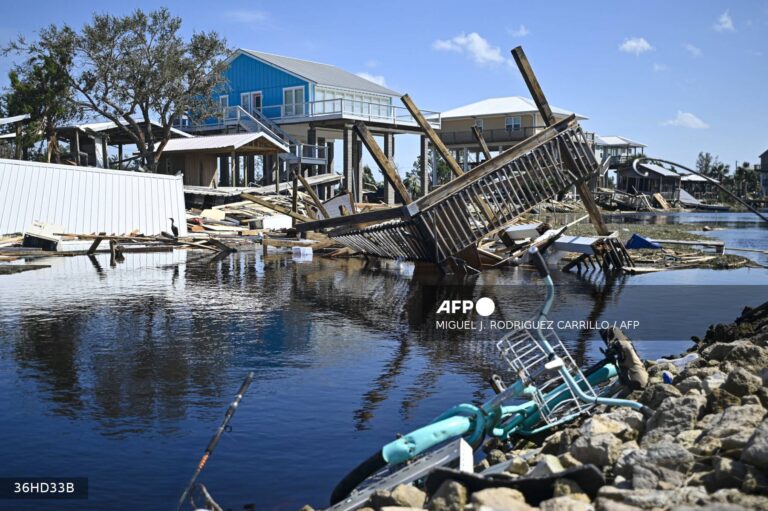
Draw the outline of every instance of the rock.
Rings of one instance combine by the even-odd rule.
[[[695,445],[697,439],[700,437],[703,430],[697,429],[693,429],[679,433],[675,438],[675,442],[687,449]]]
[[[723,489],[711,494],[711,502],[726,503],[734,505],[742,506],[747,509],[754,510],[764,510],[768,509],[768,497],[746,494],[737,489]]]
[[[570,479],[564,478],[556,480],[553,486],[553,496],[555,497],[577,495],[584,495],[584,492],[580,485],[574,481]]]
[[[312,506],[308,505],[304,505],[298,510],[301,511],[315,511],[315,510]]]
[[[583,464],[575,458],[571,453],[565,453],[558,456],[558,458],[562,466],[566,469],[576,467]]]
[[[534,509],[526,503],[523,494],[517,490],[507,488],[500,487],[496,488],[489,488],[473,493],[471,497],[471,501],[475,508],[482,506],[486,506],[493,509],[515,511],[531,511]]]
[[[691,376],[674,385],[677,389],[681,391],[682,394],[686,394],[691,390],[703,390],[703,383],[700,377],[696,376]]]
[[[743,368],[739,367],[728,374],[728,376],[722,387],[725,391],[729,392],[734,395],[739,397],[750,394],[755,394],[762,386],[762,379]]]
[[[696,487],[686,487],[675,490],[631,490],[621,489],[611,486],[604,486],[599,490],[595,505],[596,509],[610,511],[629,508],[613,507],[613,504],[617,503],[637,509],[668,509],[676,505],[689,505],[700,506],[709,503],[709,497],[704,489]]]
[[[677,366],[669,362],[663,362],[650,366],[647,370],[649,377],[660,377],[663,372],[668,372],[674,375],[678,375],[679,371]]]
[[[573,441],[579,434],[575,428],[569,428],[554,433],[545,439],[542,445],[541,450],[542,453],[547,454],[557,455],[568,452]]]
[[[764,408],[768,408],[768,387],[764,386],[759,389],[757,393],[757,396],[761,404]]]
[[[738,345],[747,343],[750,341],[737,341],[733,342],[717,342],[708,346],[701,351],[701,356],[706,359],[709,360],[723,361],[730,352]]]
[[[728,408],[714,417],[710,426],[706,428],[702,434],[702,440],[708,438],[716,438],[720,440],[723,451],[740,451],[750,441],[753,431],[762,421],[765,411],[760,405],[743,405]]]
[[[705,377],[702,381],[702,386],[705,393],[710,393],[714,390],[722,386],[726,379],[726,374],[718,370],[712,374]]]
[[[750,465],[744,465],[746,469],[746,473],[741,488],[741,490],[747,493],[753,494],[768,495],[768,474],[761,470]]]
[[[715,456],[712,460],[712,464],[713,470],[704,479],[707,490],[711,493],[724,488],[740,488],[742,485],[746,476],[746,467],[743,463],[719,456]]]
[[[394,488],[392,492],[385,490],[377,490],[368,498],[368,504],[375,509],[380,509],[389,506],[422,508],[426,499],[426,494],[414,486],[402,484]]]
[[[720,387],[713,390],[707,397],[707,413],[718,413],[732,406],[737,406],[741,404],[741,399]]]
[[[768,349],[754,344],[750,342],[744,342],[746,343],[735,345],[725,357],[723,361],[736,368],[743,368],[753,373],[757,374],[768,366]]]
[[[626,407],[618,407],[613,409],[608,413],[603,416],[624,423],[636,432],[638,432],[636,438],[644,432],[645,419],[639,411]]]
[[[633,489],[663,489],[661,490],[673,489],[684,485],[685,481],[685,476],[680,473],[661,466],[642,463],[632,466],[631,484]]]
[[[719,438],[711,437],[700,437],[697,440],[694,445],[689,448],[691,453],[701,456],[711,456],[722,448],[722,444]]]
[[[606,433],[612,434],[624,441],[634,440],[638,435],[637,431],[632,428],[626,423],[622,421],[606,415],[595,415],[585,421],[579,429],[581,436],[591,436]]]
[[[646,431],[640,443],[645,446],[662,441],[665,435],[669,435],[673,438],[684,431],[694,429],[706,405],[706,399],[699,395],[689,395],[677,398],[673,397],[665,399],[658,407],[646,424]]]
[[[421,490],[411,485],[402,484],[399,485],[392,491],[391,496],[396,506],[422,508],[426,499],[426,494]]]
[[[445,480],[431,498],[428,507],[429,511],[463,511],[467,503],[468,493],[466,488],[461,484],[455,481],[449,480]]]
[[[666,399],[670,397],[681,397],[682,393],[677,388],[672,385],[661,383],[657,383],[648,386],[644,391],[640,399],[640,402],[653,409],[655,409]]]
[[[656,445],[647,449],[639,449],[622,453],[614,468],[616,475],[621,476],[632,482],[633,489],[668,489],[682,485],[685,474],[689,472],[695,462],[693,454],[677,444],[668,443],[666,444]]]
[[[475,465],[474,470],[475,473],[483,472],[485,470],[490,467],[490,464],[486,458],[485,458]]]
[[[539,509],[542,511],[594,511],[594,506],[589,502],[585,502],[581,500],[574,499],[568,496],[561,496],[542,501],[539,505]]]
[[[379,511],[423,511],[423,508],[410,507],[400,506],[382,506]]]
[[[491,466],[506,461],[506,455],[502,451],[498,449],[494,449],[489,452],[486,458]]]
[[[741,455],[741,461],[750,465],[760,468],[761,470],[768,471],[768,418],[762,421],[747,441],[747,444]]]
[[[759,397],[758,396],[753,394],[754,395],[745,395],[741,397],[741,404],[744,405],[758,405],[763,406],[761,401]]]
[[[544,477],[564,471],[564,468],[557,457],[552,455],[544,455],[527,475],[530,477]]]
[[[530,469],[528,463],[521,456],[515,455],[511,455],[508,460],[510,463],[505,471],[512,474],[521,475],[526,475]]]
[[[617,460],[620,453],[621,441],[611,433],[603,433],[596,435],[587,437],[583,436],[577,439],[572,446],[570,452],[576,459],[585,464],[593,464],[599,467],[612,464]]]

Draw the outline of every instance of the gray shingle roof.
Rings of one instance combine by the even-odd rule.
[[[243,52],[291,73],[321,85],[364,91],[379,94],[394,96],[400,96],[400,93],[365,79],[335,66],[331,65],[244,49]]]

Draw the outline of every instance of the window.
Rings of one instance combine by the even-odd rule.
[[[480,132],[482,132],[484,127],[484,120],[479,118],[478,118],[476,119],[475,120],[475,127],[477,127]]]
[[[507,116],[505,120],[505,126],[507,130],[514,131],[521,131],[521,116]]]
[[[304,87],[302,86],[287,88],[283,89],[284,97],[284,110],[283,115],[287,117],[294,116],[300,116],[304,115]]]
[[[219,98],[219,104],[222,111],[223,112],[228,108],[229,104],[229,99],[228,95],[221,95]]]
[[[241,102],[241,107],[246,111],[250,113],[254,113],[254,111],[260,111],[262,107],[262,93],[259,91],[255,92],[245,92],[240,94]]]

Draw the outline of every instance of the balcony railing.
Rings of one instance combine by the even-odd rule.
[[[483,137],[486,143],[490,145],[498,143],[504,143],[521,141],[526,139],[535,134],[536,128],[531,127],[521,128],[519,129],[486,129],[482,130]],[[445,144],[450,146],[459,145],[476,145],[477,142],[472,131],[441,131],[440,137]]]
[[[416,122],[406,108],[392,105],[345,99],[331,99],[301,103],[266,106],[261,109],[262,115],[279,122],[299,122],[307,118],[330,117],[338,117],[397,125],[417,126]],[[440,112],[422,111],[423,115],[434,128],[440,128],[441,119]]]

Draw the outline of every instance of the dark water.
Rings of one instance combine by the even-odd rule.
[[[418,427],[458,401],[477,401],[488,395],[487,377],[498,367],[492,342],[503,332],[487,328],[491,319],[526,319],[543,298],[543,289],[529,270],[511,269],[461,281],[413,274],[411,266],[392,263],[377,269],[359,261],[295,261],[288,255],[263,256],[256,250],[212,263],[195,253],[127,254],[126,262],[112,269],[106,256],[51,259],[51,269],[0,277],[0,431],[4,444],[0,476],[89,476],[89,501],[20,501],[0,509],[171,509],[246,372],[255,371],[257,378],[201,478],[220,504],[235,510],[254,502],[257,509],[296,509],[307,502],[321,508],[337,479],[349,468],[399,433]],[[745,305],[756,305],[768,299],[768,270],[743,269],[725,272],[689,270],[637,276],[613,281],[557,273],[558,297],[553,318],[567,320],[639,320],[640,327],[630,332],[643,356],[654,358],[686,349],[691,335],[703,335],[709,323],[733,320]],[[483,331],[438,328],[436,310],[444,299],[476,299],[483,296],[494,298],[497,309]],[[587,361],[596,357],[599,344],[595,332],[578,328],[560,332],[577,357]],[[714,232],[749,243],[752,228],[759,234],[756,243],[766,244],[766,231],[752,225]],[[481,319],[459,314],[454,319]]]

